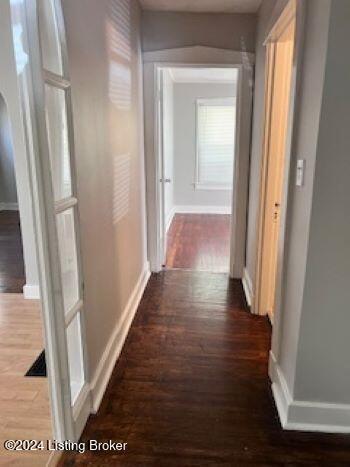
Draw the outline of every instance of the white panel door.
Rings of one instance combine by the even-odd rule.
[[[53,226],[48,241],[52,257],[56,259],[53,281],[55,285],[54,296],[54,312],[58,315],[57,326],[61,326],[60,353],[59,358],[66,361],[64,379],[68,382],[66,389],[66,403],[69,407],[66,412],[70,418],[67,425],[73,428],[65,432],[76,438],[80,433],[76,426],[76,414],[88,390],[86,368],[86,358],[83,319],[84,306],[83,295],[83,281],[80,254],[79,237],[78,204],[76,189],[74,158],[74,144],[71,103],[71,94],[63,18],[60,0],[38,0],[32,4],[32,19],[35,18],[37,29],[36,37],[39,41],[40,56],[32,58],[38,60],[37,72],[33,76],[35,81],[34,87],[38,90],[36,100],[37,114],[44,116],[38,123],[41,134],[40,147],[42,162],[42,173],[45,180],[47,197],[46,207]],[[35,33],[31,39],[35,40]]]

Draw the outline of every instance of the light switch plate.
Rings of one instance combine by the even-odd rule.
[[[297,160],[296,177],[296,186],[298,186],[300,187],[304,185],[305,164],[305,160],[303,159],[299,159]]]

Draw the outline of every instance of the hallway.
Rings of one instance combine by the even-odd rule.
[[[91,415],[81,440],[92,439],[128,442],[126,452],[86,452],[82,454],[65,453],[60,465],[159,465],[163,466],[246,465],[344,465],[350,462],[349,437],[344,435],[332,435],[282,431],[280,426],[270,390],[267,368],[271,329],[268,320],[248,313],[241,285],[238,281],[228,281],[227,275],[182,271],[168,271],[151,277],[123,350],[115,369],[98,415]]]

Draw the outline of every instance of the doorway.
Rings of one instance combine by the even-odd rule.
[[[23,205],[19,205],[17,194],[17,182],[23,180],[15,174],[19,161],[17,152],[13,143],[13,134],[10,114],[1,86],[0,93],[0,337],[1,343],[0,376],[1,385],[0,398],[1,423],[0,430],[1,438],[46,440],[52,437],[48,382],[46,376],[46,364],[38,365],[39,359],[45,347],[42,318],[39,300],[25,298],[24,291],[26,279],[21,226],[19,208],[23,216]],[[4,463],[20,462],[24,457],[33,465],[43,465],[48,456],[48,452],[32,452],[24,454],[2,450],[1,455]]]
[[[285,205],[283,194],[285,184],[288,152],[288,132],[290,123],[291,97],[296,24],[295,3],[291,1],[272,30],[266,42],[266,79],[265,102],[265,119],[260,207],[259,238],[257,269],[257,288],[255,308],[256,313],[268,315],[272,324],[274,319],[279,246],[281,236],[282,218],[282,209]]]
[[[231,220],[233,195],[236,136],[238,77],[238,68],[163,67],[159,71],[160,98],[158,102],[159,128],[159,155],[161,171],[161,201],[160,205],[162,265],[164,269],[186,269],[204,271],[230,273],[230,259],[231,237],[234,233]]]
[[[0,93],[0,293],[17,293],[21,294],[26,283],[21,230],[17,193],[17,187],[14,157],[14,150],[12,140],[10,124],[6,102]]]
[[[151,272],[162,272],[164,261],[164,221],[161,217],[161,209],[160,205],[163,201],[163,170],[161,158],[161,126],[162,122],[160,114],[161,86],[161,69],[166,68],[185,68],[236,69],[238,73],[236,104],[237,108],[237,122],[235,144],[234,171],[234,180],[232,194],[233,201],[231,205],[232,209],[230,232],[235,232],[230,237],[229,274],[231,278],[242,278],[245,260],[246,226],[247,222],[246,215],[248,191],[250,142],[251,130],[252,94],[253,73],[255,56],[251,53],[242,53],[224,49],[215,49],[203,46],[191,46],[143,53],[144,103],[146,182],[147,226],[148,254]]]

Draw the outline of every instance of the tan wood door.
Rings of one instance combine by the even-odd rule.
[[[282,202],[282,194],[287,128],[289,110],[290,90],[293,61],[294,27],[295,23],[291,22],[278,41],[268,45],[270,68],[268,77],[270,86],[270,118],[266,129],[268,133],[267,138],[268,143],[266,148],[267,154],[267,171],[264,214],[263,231],[263,244],[262,257],[260,307],[261,311],[268,314],[273,321],[278,243],[278,239],[280,227],[280,209]]]

